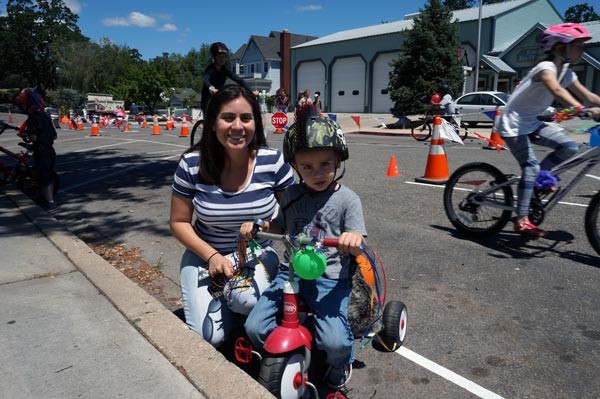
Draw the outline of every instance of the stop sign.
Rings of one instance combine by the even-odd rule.
[[[287,125],[288,121],[287,115],[285,113],[281,112],[277,112],[272,115],[271,119],[271,123],[275,129],[282,129],[283,127]]]

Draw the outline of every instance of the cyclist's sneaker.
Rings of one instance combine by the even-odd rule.
[[[352,372],[352,366],[353,365],[349,364],[343,367],[330,367],[329,370],[326,381],[328,386],[332,388],[339,389],[344,388],[346,383],[350,380]]]
[[[545,232],[529,221],[525,222],[515,222],[514,227],[515,232],[525,236],[533,237],[537,238],[545,236]]]
[[[40,204],[41,207],[45,210],[49,212],[52,212],[56,210],[57,208],[56,202],[54,201],[44,201],[42,200]]]
[[[545,170],[541,170],[536,177],[534,189],[539,194],[545,195],[553,193],[558,190],[557,185],[560,180],[560,178],[549,171]]]

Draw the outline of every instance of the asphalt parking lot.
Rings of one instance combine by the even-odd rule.
[[[359,352],[352,382],[355,397],[410,398],[483,398],[514,397],[595,398],[600,390],[599,373],[596,366],[600,357],[597,344],[600,339],[600,322],[597,318],[600,257],[589,247],[582,225],[586,203],[600,185],[597,178],[589,177],[584,185],[550,215],[544,225],[551,233],[546,239],[532,241],[523,239],[506,230],[491,239],[474,241],[457,236],[443,213],[440,186],[415,183],[414,178],[423,175],[428,147],[407,136],[377,136],[348,134],[351,155],[343,181],[361,195],[371,243],[381,256],[388,274],[388,297],[406,302],[409,310],[409,328],[405,347],[396,354],[384,354],[368,348]],[[134,127],[129,134],[106,128],[99,137],[90,137],[89,131],[60,130],[57,144],[58,168],[63,188],[60,198],[60,208],[55,217],[87,242],[139,248],[143,260],[166,275],[165,290],[172,296],[177,296],[178,264],[182,248],[168,232],[168,212],[171,180],[178,158],[189,142],[175,131],[152,135],[151,130]],[[469,138],[464,146],[448,144],[446,148],[451,172],[463,163],[475,160],[492,162],[507,172],[516,173],[514,162],[507,153],[483,150],[481,142]],[[400,176],[393,178],[385,176],[391,154],[396,157]],[[269,134],[271,145],[281,148],[281,136]],[[3,134],[0,144],[10,146],[14,139]]]

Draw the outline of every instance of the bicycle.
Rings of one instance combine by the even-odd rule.
[[[0,151],[8,156],[12,162],[9,164],[5,163],[0,160],[0,187],[8,184],[15,183],[19,189],[30,197],[35,200],[39,197],[39,189],[33,164],[33,144],[29,143],[27,137],[27,133],[17,133],[23,141],[17,144],[25,150],[17,154],[0,145]],[[7,129],[19,131],[18,127],[10,125],[0,120],[0,136]],[[54,172],[53,179],[54,196],[58,192],[60,181],[58,175]]]
[[[254,354],[261,360],[258,381],[275,396],[286,399],[306,398],[312,392],[315,398],[319,397],[316,386],[309,381],[313,378],[322,377],[322,370],[314,370],[309,374],[313,348],[312,335],[305,313],[310,311],[299,300],[299,288],[296,274],[313,279],[324,272],[326,265],[326,258],[318,249],[323,246],[338,247],[338,238],[328,238],[317,240],[311,237],[274,234],[258,231],[265,224],[258,220],[254,224],[254,236],[282,242],[290,258],[288,279],[283,288],[283,314],[278,326],[270,333],[265,342],[262,356],[254,350],[245,335],[235,341],[235,358],[242,363],[250,363]],[[367,247],[363,247],[363,252],[366,256],[374,274],[364,280],[374,279],[373,294],[368,296],[373,313],[367,322],[369,328],[359,331],[363,337],[379,320],[384,326],[370,338],[379,350],[392,352],[398,349],[404,341],[407,325],[407,308],[401,301],[391,301],[385,304],[385,292],[381,292],[380,280],[385,277],[377,274],[373,254]],[[367,274],[368,270],[359,266],[361,273]],[[382,309],[384,314],[376,314]],[[339,393],[335,398],[343,398]]]
[[[200,129],[198,135],[200,135],[202,131],[204,125],[204,121],[201,117],[193,126],[190,135],[190,146],[193,146],[195,143],[195,139],[197,130]]]
[[[425,141],[431,137],[434,118],[434,115],[426,115],[411,125],[411,136],[418,141]],[[469,133],[467,124],[463,123],[456,115],[441,115],[441,118],[447,121],[460,137],[463,141],[468,137]]]
[[[497,168],[485,162],[472,162],[459,167],[449,178],[444,191],[443,198],[445,212],[452,225],[460,232],[468,236],[477,237],[491,236],[501,231],[510,220],[516,209],[513,186],[518,184],[521,177],[503,173]],[[529,218],[533,224],[539,225],[543,222],[545,215],[551,211],[561,199],[565,197],[600,160],[600,146],[595,146],[577,154],[552,168],[550,172],[556,176],[560,176],[578,166],[583,164],[583,166],[568,183],[559,187],[554,193],[541,190],[534,190],[534,195],[531,200]],[[589,241],[596,252],[600,255],[600,190],[592,197],[585,215],[585,230]],[[584,114],[579,117],[586,120],[590,117]],[[540,117],[542,121],[548,117]]]

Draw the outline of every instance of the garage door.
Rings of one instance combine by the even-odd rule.
[[[392,69],[389,65],[392,60],[397,59],[399,53],[389,53],[385,54],[382,54],[378,56],[373,65],[372,105],[372,113],[390,113],[390,108],[394,105],[390,98],[388,90],[389,78],[389,73]]]
[[[299,92],[309,88],[312,97],[316,92],[320,92],[321,101],[323,108],[325,105],[324,101],[325,99],[324,93],[325,83],[325,67],[323,63],[319,61],[313,61],[309,62],[300,63],[297,74],[297,91]],[[297,97],[298,93],[291,93],[290,98],[292,103],[294,103]]]
[[[359,57],[350,57],[336,60],[332,69],[332,79],[331,108],[333,112],[364,112],[365,96],[365,70],[366,72],[365,62]]]

